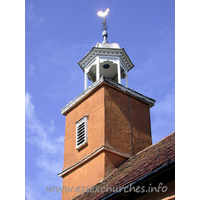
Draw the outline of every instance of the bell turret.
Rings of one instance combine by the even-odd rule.
[[[116,43],[108,43],[107,39],[108,35],[107,29],[108,29],[105,16],[108,14],[109,9],[108,9],[103,13],[102,11],[98,12],[98,16],[103,17],[103,21],[102,25],[103,33],[102,32],[103,41],[102,43],[98,42],[95,47],[93,47],[91,51],[87,53],[85,57],[79,62],[78,63],[84,72],[84,89],[86,90],[88,86],[88,79],[92,81],[92,83],[93,83],[98,80],[101,76],[104,76],[113,80],[121,84],[121,79],[126,79],[126,87],[128,87],[128,71],[134,67],[134,66],[124,49],[125,48],[120,48],[120,46]]]

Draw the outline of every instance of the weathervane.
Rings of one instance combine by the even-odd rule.
[[[106,18],[104,18],[108,15],[109,9],[108,7],[105,12],[99,11],[97,14],[98,16],[103,17],[102,28],[103,31],[102,36],[104,38],[103,42],[104,44],[108,43],[107,39],[108,35],[107,29],[108,31],[108,26],[106,22]]]

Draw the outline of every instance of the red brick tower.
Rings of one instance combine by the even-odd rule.
[[[154,104],[154,100],[134,91],[128,87],[128,73],[134,66],[123,48],[116,43],[109,44],[107,41],[107,31],[104,30],[103,35],[104,39],[103,43],[99,43],[78,63],[83,71],[85,79],[84,84],[84,92],[66,105],[60,112],[66,117],[65,134],[64,161],[63,170],[59,175],[63,180],[63,186],[73,188],[72,192],[63,190],[62,200],[66,200],[71,199],[92,186],[100,182],[129,157],[152,144],[151,134],[150,113],[150,109]],[[121,84],[122,78],[126,78],[126,87]],[[89,78],[93,83],[89,88],[87,82]]]

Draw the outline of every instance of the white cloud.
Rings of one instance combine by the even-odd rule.
[[[62,179],[58,179],[57,174],[62,170],[63,160],[64,136],[57,133],[55,133],[56,127],[53,120],[49,120],[48,124],[38,117],[41,116],[36,112],[35,107],[33,103],[33,99],[30,93],[26,91],[25,98],[26,124],[26,142],[35,149],[34,152],[38,152],[32,159],[34,163],[33,170],[34,168],[33,174],[35,174],[34,176],[29,173],[26,177],[26,199],[29,200],[36,199],[40,196],[45,194],[44,191],[47,185],[47,184],[52,185],[58,185],[62,183]],[[30,157],[31,153],[26,151],[26,157]],[[55,195],[61,195],[59,194],[52,194],[51,199]],[[25,167],[29,166],[28,162]],[[45,197],[41,198],[45,200]]]
[[[30,4],[26,7],[26,12],[25,12],[28,23],[33,27],[31,28],[39,29],[40,25],[41,25],[45,22],[46,18],[44,16],[38,15],[34,12],[34,7],[32,3]]]
[[[34,75],[34,71],[35,67],[33,64],[30,64],[29,69],[29,76],[30,76]]]
[[[29,4],[27,8],[26,7],[26,12],[27,18],[29,21],[33,20],[37,18],[35,13],[33,11],[33,6],[34,8],[33,4]]]
[[[35,111],[34,110],[34,106],[32,102],[32,98],[30,94],[27,92],[26,91],[25,98],[25,114],[28,119],[32,118],[34,115]]]
[[[25,199],[28,200],[33,200],[37,199],[38,195],[37,189],[36,191],[34,184],[33,186],[33,184],[30,180],[26,179],[25,195]]]
[[[50,137],[52,132],[54,132],[56,128],[53,120],[52,121],[51,119],[49,124],[46,124],[42,122],[37,117],[35,111],[35,107],[33,104],[31,95],[27,92],[26,91],[25,97],[25,101],[26,121],[26,126],[30,131],[32,134],[27,137],[27,141],[30,143],[34,145],[39,149],[43,151],[43,153],[48,154],[55,154],[62,150],[63,146],[60,144],[64,142],[64,137],[60,136],[59,139],[53,139]]]
[[[59,173],[59,168],[60,170],[62,166],[61,163],[63,162],[63,158],[57,159],[56,160],[53,156],[45,154],[42,154],[36,158],[36,163],[37,167],[41,169],[45,169],[46,172],[49,172],[54,174],[55,175]]]

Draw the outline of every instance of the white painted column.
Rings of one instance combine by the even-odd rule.
[[[121,71],[120,64],[120,60],[118,58],[117,62],[117,66],[118,76],[118,83],[121,84]]]
[[[100,77],[100,60],[98,56],[97,55],[96,62],[96,82]]]
[[[126,71],[125,76],[126,87],[128,87],[128,75]]]
[[[87,70],[85,70],[84,79],[84,90],[88,89],[87,88],[87,80],[88,82],[87,78],[88,80],[87,74]]]

